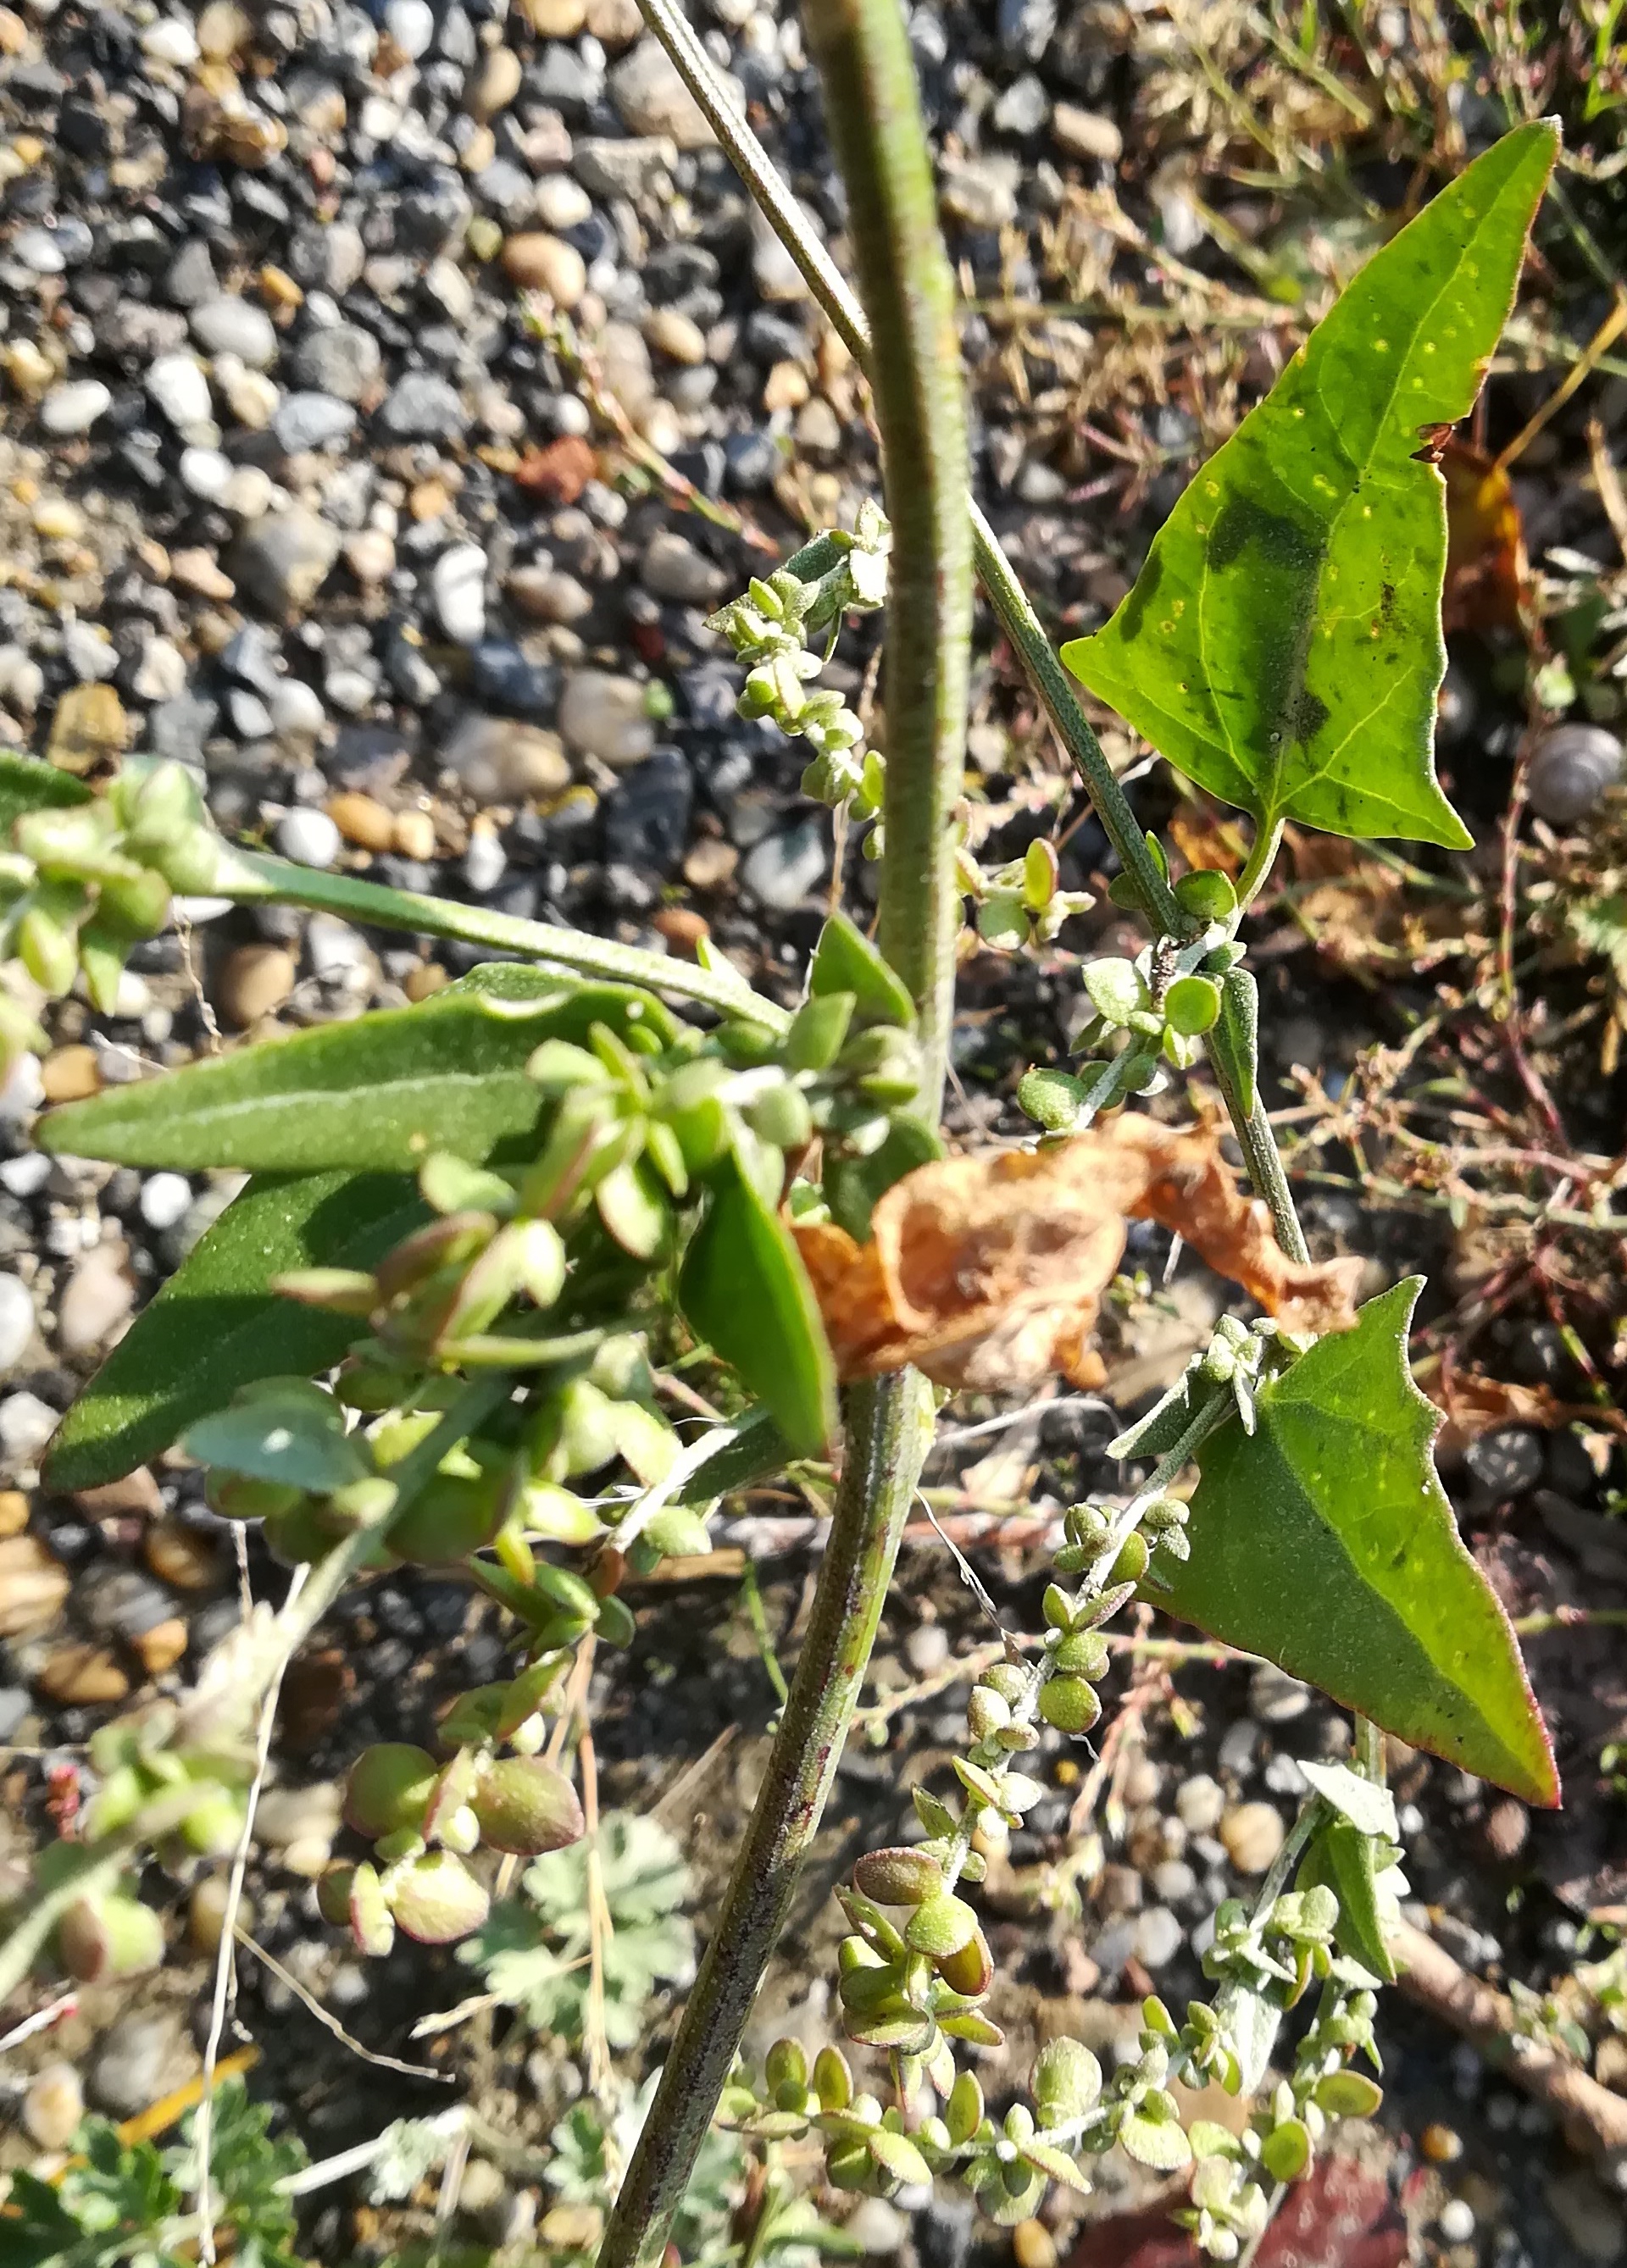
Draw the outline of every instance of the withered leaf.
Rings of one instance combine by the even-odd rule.
[[[877,1375],[913,1364],[936,1382],[954,1388],[1009,1390],[1059,1371],[1079,1387],[1102,1383],[1104,1369],[1090,1342],[1101,1297],[1123,1258],[1127,1219],[1152,1219],[1176,1233],[1292,1329],[1322,1333],[1351,1328],[1361,1260],[1352,1256],[1308,1265],[1289,1262],[1276,1243],[1265,1206],[1240,1194],[1212,1131],[1177,1132],[1141,1114],[1127,1114],[1047,1149],[939,1160],[911,1172],[882,1196],[872,1217],[872,1241],[862,1247],[834,1223],[797,1223],[794,1231],[843,1379]]]

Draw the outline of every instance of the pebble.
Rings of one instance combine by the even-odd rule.
[[[287,812],[277,824],[274,838],[280,855],[297,864],[320,871],[332,866],[339,853],[341,840],[338,828],[326,812],[306,807],[297,807]]]
[[[1537,736],[1528,767],[1527,790],[1534,811],[1555,826],[1572,826],[1595,812],[1605,792],[1620,783],[1623,767],[1623,747],[1616,736],[1601,725],[1581,723],[1556,725]]]
[[[0,1539],[0,1638],[11,1638],[36,1635],[54,1626],[70,1589],[70,1575],[39,1538],[25,1531]]]
[[[578,755],[593,757],[619,770],[643,761],[655,743],[656,727],[646,708],[646,687],[633,678],[595,669],[579,669],[565,683],[558,711],[558,728],[567,746]]]
[[[1310,1707],[1313,1697],[1309,1688],[1273,1664],[1264,1663],[1251,1675],[1248,1697],[1250,1712],[1258,1722],[1270,1725],[1283,1725],[1294,1721]]]
[[[559,307],[570,312],[578,306],[586,290],[586,264],[576,247],[546,232],[510,236],[504,247],[501,261],[504,274],[519,287],[545,291]]]
[[[58,1331],[63,1349],[70,1354],[81,1354],[100,1346],[134,1307],[135,1288],[114,1248],[103,1244],[92,1252],[72,1272],[58,1305]]]
[[[1419,2137],[1419,2152],[1429,2162],[1439,2165],[1452,2163],[1463,2154],[1462,2139],[1454,2130],[1438,2122],[1432,2122],[1425,2127]]]
[[[305,612],[325,580],[337,558],[341,538],[335,528],[299,505],[268,513],[242,531],[232,552],[232,571],[247,597],[270,615],[287,619]]]
[[[280,1007],[292,991],[297,976],[297,963],[292,954],[278,946],[251,944],[236,948],[227,958],[221,973],[219,996],[222,1012],[237,1029],[245,1029]]]
[[[40,1064],[40,1079],[44,1100],[57,1103],[84,1099],[99,1091],[100,1081],[97,1051],[79,1042],[54,1049]]]
[[[1550,2178],[1546,2186],[1547,2203],[1567,2237],[1587,2261],[1609,2268],[1627,2252],[1627,2221],[1620,2203],[1609,2195],[1592,2172],[1577,2167]]]
[[[500,45],[489,50],[464,92],[464,107],[472,117],[485,123],[508,107],[520,90],[523,74],[520,58],[512,49]]]
[[[220,1553],[215,1539],[205,1531],[168,1513],[149,1526],[143,1541],[143,1553],[150,1570],[173,1588],[186,1593],[212,1590],[220,1575]]]
[[[1464,1453],[1464,1462],[1485,1499],[1503,1503],[1525,1493],[1539,1484],[1545,1467],[1541,1436],[1526,1427],[1506,1427],[1481,1434],[1469,1442]]]
[[[58,2061],[46,2065],[32,2080],[23,2101],[20,2121],[30,2139],[40,2149],[55,2152],[66,2150],[77,2132],[85,2112],[84,2095],[78,2076],[72,2065]]]
[[[190,1208],[194,1194],[189,1181],[180,1174],[166,1171],[151,1174],[144,1182],[137,1207],[142,1219],[147,1226],[160,1233],[176,1226]]]
[[[1443,2240],[1451,2244],[1466,2243],[1474,2237],[1476,2223],[1473,2209],[1462,2199],[1453,2199],[1447,2204],[1439,2216],[1437,2226]]]
[[[1135,1941],[1135,1955],[1148,1970],[1156,1971],[1170,1963],[1184,1943],[1184,1928],[1174,1914],[1166,1906],[1156,1905],[1145,1910],[1137,1921]]]
[[[292,372],[298,385],[314,393],[326,394],[345,403],[359,403],[377,382],[382,365],[382,353],[375,336],[357,326],[342,323],[312,330],[301,342],[293,357]]]
[[[1233,1808],[1224,1815],[1218,1824],[1218,1837],[1236,1870],[1251,1877],[1266,1873],[1277,1857],[1286,1837],[1283,1818],[1275,1807],[1261,1802],[1249,1802]]]
[[[282,1864],[293,1872],[312,1876],[320,1874],[329,1857],[341,1824],[341,1797],[339,1788],[332,1783],[319,1783],[301,1789],[273,1789],[262,1796],[256,1813],[255,1836],[261,1847],[279,1852]]]
[[[102,2110],[122,2118],[147,2110],[183,2080],[198,2059],[186,2044],[179,2017],[169,2014],[133,2014],[121,2018],[104,2036],[91,2063],[88,2090]]]
[[[631,136],[669,138],[681,151],[711,148],[716,139],[704,116],[659,42],[652,36],[645,36],[615,67],[608,75],[608,92],[616,110]]]
[[[559,736],[541,728],[505,718],[470,714],[455,728],[441,753],[445,769],[456,774],[468,794],[482,806],[555,796],[570,784],[571,767]]]
[[[1123,138],[1119,128],[1109,119],[1071,103],[1059,100],[1051,111],[1051,130],[1059,146],[1071,155],[1115,165],[1123,154]]]
[[[195,1951],[211,1955],[218,1950],[230,1900],[230,1878],[225,1871],[202,1875],[194,1887],[188,1905],[188,1934]],[[246,1898],[239,1904],[239,1918],[245,1927],[252,1927],[252,1913]]]
[[[475,543],[453,545],[437,560],[431,574],[431,593],[438,615],[446,636],[458,644],[474,645],[484,636],[486,622],[484,585],[489,563],[484,550]]]
[[[107,1705],[124,1699],[129,1692],[129,1678],[111,1650],[85,1643],[65,1646],[51,1654],[40,1668],[35,1683],[50,1698],[64,1705]]]
[[[0,1273],[0,1376],[10,1373],[20,1365],[31,1342],[34,1327],[33,1300],[27,1288],[15,1274]]]
[[[288,455],[331,450],[350,437],[357,423],[357,410],[350,402],[320,392],[299,391],[284,396],[271,420],[271,430],[279,447]]]
[[[786,912],[799,905],[823,880],[828,866],[828,843],[823,821],[811,815],[798,820],[783,830],[768,835],[750,850],[740,866],[740,878],[742,887],[761,904]]]
[[[394,44],[409,61],[416,62],[427,53],[435,37],[435,13],[426,0],[391,0],[383,15],[384,26]]]
[[[463,863],[463,876],[467,886],[479,896],[494,890],[506,872],[508,860],[501,842],[489,831],[472,832]]]
[[[81,380],[57,385],[47,394],[40,408],[40,426],[54,437],[65,438],[87,431],[110,408],[113,397],[109,388],[99,380]]]
[[[149,366],[145,381],[146,389],[155,404],[170,423],[181,432],[205,424],[210,418],[211,404],[209,382],[201,363],[190,353],[177,352],[160,356]]]
[[[331,799],[326,808],[344,839],[371,851],[384,851],[392,846],[394,832],[394,815],[372,798],[362,793],[344,793]]]
[[[0,1404],[0,1457],[19,1466],[31,1462],[45,1447],[59,1424],[57,1412],[33,1394],[26,1390],[11,1393]]]
[[[864,2198],[843,2224],[843,2234],[865,2257],[883,2257],[899,2251],[908,2240],[909,2224],[906,2216],[885,2198]]]
[[[657,597],[680,603],[710,608],[723,597],[732,579],[726,571],[703,555],[687,537],[674,531],[659,530],[652,538],[644,554],[640,572],[645,588]]]
[[[732,878],[738,865],[740,854],[737,847],[718,837],[704,837],[688,852],[683,866],[684,878],[695,889],[708,890],[720,887]]]
[[[409,372],[396,382],[376,414],[376,425],[387,440],[446,440],[460,437],[467,426],[467,416],[457,390],[444,378],[431,372]]]
[[[1056,2268],[1058,2257],[1056,2242],[1049,2229],[1039,2219],[1031,2217],[1017,2223],[1012,2233],[1012,2250],[1015,2268]]]
[[[261,306],[231,293],[202,300],[189,312],[189,327],[198,345],[210,356],[231,354],[251,370],[265,371],[278,358],[280,338],[269,313]]]
[[[129,1644],[149,1677],[162,1676],[185,1656],[191,1638],[187,1622],[179,1616],[169,1616],[130,1638]]]
[[[904,1638],[903,1653],[910,1668],[917,1677],[929,1678],[942,1668],[950,1654],[948,1636],[941,1624],[935,1622],[923,1622],[915,1626]]]

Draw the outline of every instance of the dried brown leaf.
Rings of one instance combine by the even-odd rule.
[[[1323,1333],[1350,1328],[1361,1262],[1355,1256],[1307,1265],[1289,1262],[1276,1243],[1265,1206],[1240,1194],[1212,1131],[1178,1133],[1142,1115],[1124,1115],[1062,1144],[1034,1151],[952,1159],[917,1168],[887,1190],[872,1214],[872,1241],[862,1248],[834,1223],[798,1223],[792,1228],[819,1300],[840,1374],[849,1380],[916,1366],[939,1385],[999,1391],[1032,1383],[1057,1370],[1078,1386],[1099,1386],[1105,1372],[1090,1341],[1101,1297],[1122,1258],[1128,1218],[1153,1219],[1176,1233],[1292,1329]]]

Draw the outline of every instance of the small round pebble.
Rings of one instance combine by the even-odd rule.
[[[1226,1810],[1226,1793],[1211,1776],[1199,1773],[1183,1782],[1174,1794],[1174,1808],[1179,1817],[1190,1834],[1198,1835],[1212,1833]]]
[[[948,1635],[938,1622],[922,1622],[911,1630],[904,1638],[903,1650],[907,1663],[917,1676],[924,1678],[935,1675],[947,1660],[949,1650]]]
[[[40,406],[40,416],[42,428],[54,436],[64,438],[87,431],[112,404],[111,390],[99,380],[83,380],[62,384],[52,389]]]
[[[33,2079],[24,2098],[21,2116],[23,2127],[32,2140],[41,2149],[58,2152],[68,2147],[84,2116],[84,2097],[78,2076],[71,2065],[59,2061],[46,2065]]]
[[[1439,2216],[1438,2226],[1441,2237],[1449,2243],[1466,2243],[1474,2236],[1476,2225],[1475,2214],[1468,2203],[1461,2199],[1453,2199],[1447,2204]]]
[[[321,871],[332,866],[338,856],[342,839],[338,827],[325,812],[303,807],[288,811],[277,824],[275,839],[278,851],[293,863]]]
[[[1242,1874],[1253,1876],[1265,1873],[1278,1855],[1286,1835],[1282,1815],[1272,1805],[1253,1801],[1235,1807],[1223,1816],[1218,1827],[1219,1838],[1235,1868]]]
[[[13,1273],[0,1274],[0,1376],[12,1371],[20,1364],[32,1339],[34,1328],[34,1310],[33,1299],[26,1286]]]

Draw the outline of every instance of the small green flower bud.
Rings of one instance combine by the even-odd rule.
[[[1113,1567],[1110,1579],[1113,1583],[1139,1582],[1145,1573],[1150,1556],[1146,1540],[1137,1532],[1132,1532],[1125,1540]]]
[[[434,1758],[424,1749],[407,1743],[380,1743],[364,1749],[351,1767],[347,1781],[344,1816],[348,1824],[372,1840],[404,1827],[420,1829],[438,1774]]]
[[[943,1874],[938,1860],[916,1846],[896,1846],[868,1852],[855,1864],[854,1882],[861,1895],[881,1905],[917,1906],[941,1890]]]
[[[1038,1703],[1039,1713],[1052,1727],[1069,1734],[1081,1734],[1089,1731],[1101,1717],[1102,1705],[1094,1687],[1081,1676],[1064,1675],[1049,1678],[1041,1690]]]

